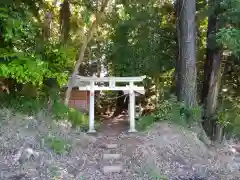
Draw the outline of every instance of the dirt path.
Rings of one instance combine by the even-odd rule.
[[[136,154],[137,149],[141,142],[138,138],[138,133],[130,134],[127,132],[129,127],[127,122],[123,120],[125,118],[117,118],[105,121],[101,127],[97,136],[96,141],[88,146],[87,152],[86,156],[87,162],[84,167],[75,179],[101,180],[146,180],[150,177],[144,177],[143,173],[140,172],[141,167],[137,167],[137,158],[134,158],[133,154]]]

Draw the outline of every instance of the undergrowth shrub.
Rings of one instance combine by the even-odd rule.
[[[201,107],[197,106],[192,108],[188,108],[181,102],[177,101],[177,97],[173,96],[169,98],[170,99],[160,101],[156,109],[156,110],[153,114],[157,121],[160,120],[167,120],[172,121],[178,124],[185,125],[190,125],[194,124],[201,119]]]
[[[82,129],[85,130],[88,128],[88,115],[73,108],[65,106],[61,101],[62,100],[55,100],[52,106],[51,113],[54,119],[60,119],[60,120],[64,119],[68,119],[72,123],[73,127],[80,126],[81,126]]]
[[[43,99],[23,96],[11,95],[7,95],[3,93],[0,93],[0,98],[1,102],[0,106],[3,107],[10,109],[14,112],[19,112],[27,114],[32,115],[36,113],[41,109],[44,109],[47,105],[46,101]]]
[[[216,117],[218,119],[218,123],[224,128],[224,134],[226,138],[231,138],[233,137],[240,138],[240,111],[239,102],[236,98],[235,101],[223,101],[221,105],[219,106]]]
[[[141,117],[140,118],[137,123],[137,128],[140,130],[144,130],[152,126],[155,122],[162,121],[168,121],[176,123],[185,126],[190,126],[198,122],[202,119],[202,107],[199,106],[189,109],[186,108],[183,103],[177,101],[176,97],[173,96],[168,99],[160,100],[157,106],[155,111],[150,115]],[[239,101],[236,99],[230,101],[224,100],[218,107],[216,117],[215,117],[222,128],[223,126],[225,137],[229,139],[233,137],[240,138],[240,110]]]
[[[168,99],[162,100],[160,100],[157,106],[155,111],[149,116],[145,116],[141,117],[137,123],[137,127],[141,130],[143,130],[147,128],[153,124],[154,123],[160,121],[169,121],[185,126],[190,126],[195,123],[201,119],[201,108],[199,107],[195,107],[190,109],[185,107],[183,103],[177,101],[176,97],[173,96]]]
[[[149,126],[150,128],[153,123],[154,125],[155,120],[156,119],[152,116],[143,116],[137,121],[136,126],[136,128],[139,130],[146,130]]]
[[[34,115],[40,111],[47,111],[47,99],[45,98],[34,98],[23,96],[14,96],[3,94],[1,94],[0,97],[1,104],[0,106],[10,109],[14,112],[18,112],[30,115]],[[73,108],[68,107],[63,104],[59,97],[55,96],[53,99],[53,102],[51,110],[49,113],[53,119],[60,120],[66,120],[66,119],[70,121],[73,127],[79,126],[82,130],[87,130],[88,128],[88,115]]]

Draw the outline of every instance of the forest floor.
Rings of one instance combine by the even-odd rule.
[[[39,113],[37,117],[33,117],[17,114],[13,114],[7,110],[0,110],[0,179],[3,180],[61,180],[148,180],[152,179],[167,180],[183,179],[202,180],[235,180],[240,179],[240,158],[239,154],[231,152],[229,146],[225,144],[216,148],[209,149],[197,138],[196,134],[178,126],[164,122],[157,124],[146,132],[140,132],[132,134],[127,133],[128,125],[123,118],[119,117],[115,119],[105,121],[98,131],[96,135],[89,135],[80,131],[81,130],[71,128],[67,122],[54,122],[43,113]]]

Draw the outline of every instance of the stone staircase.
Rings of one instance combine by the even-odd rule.
[[[102,156],[103,161],[102,167],[103,165],[102,170],[104,174],[115,173],[121,173],[123,170],[123,164],[121,160],[121,154],[117,153],[118,147],[118,145],[116,144],[106,144],[104,145],[105,151]]]

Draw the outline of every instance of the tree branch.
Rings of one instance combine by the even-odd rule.
[[[108,4],[109,0],[104,0],[101,6],[99,11],[95,14],[95,19],[92,23],[89,29],[88,34],[84,36],[83,43],[81,46],[78,59],[75,65],[72,75],[71,79],[70,79],[68,84],[68,88],[66,92],[66,95],[64,103],[66,105],[68,105],[72,89],[73,86],[76,80],[76,76],[78,73],[79,68],[84,59],[84,55],[88,44],[91,40],[92,39],[95,32],[100,21],[101,20],[104,13],[104,11]]]

